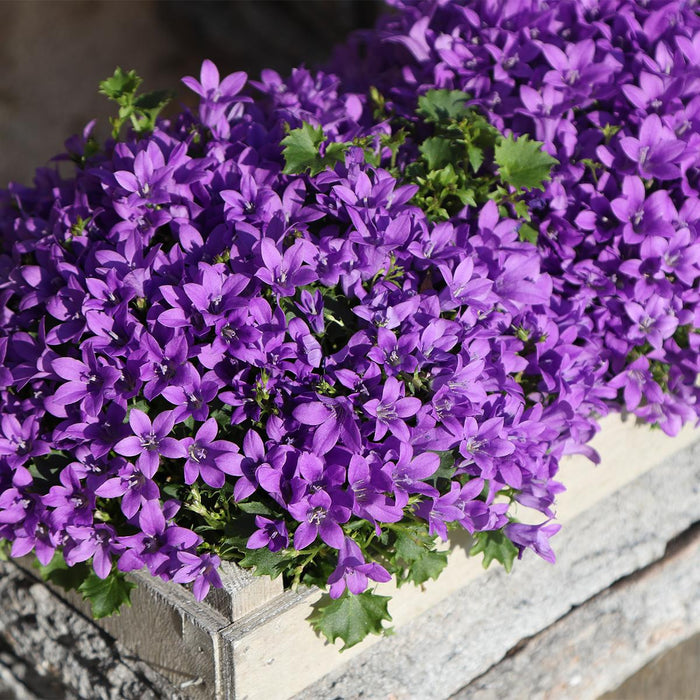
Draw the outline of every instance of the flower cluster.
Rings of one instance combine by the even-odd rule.
[[[360,34],[338,53],[337,67],[351,90],[366,90],[370,84],[384,91],[397,113],[409,114],[415,94],[436,87],[462,90],[471,94],[500,128],[536,137],[559,162],[543,194],[537,193],[530,202],[538,232],[537,244],[542,267],[555,283],[547,320],[568,336],[567,346],[553,368],[563,380],[572,358],[583,353],[606,363],[605,384],[619,391],[619,401],[632,413],[672,434],[697,415],[700,360],[698,269],[700,264],[698,187],[700,104],[698,55],[700,20],[695,3],[666,0],[521,1],[427,2],[391,0],[400,11],[386,18],[375,32]],[[582,395],[590,391],[586,381],[574,377],[568,388]],[[550,369],[542,375],[544,391],[555,388]],[[531,330],[548,332],[538,320]],[[542,369],[539,356],[530,369]]]
[[[11,542],[13,557],[33,551],[45,565],[59,549],[70,566],[91,559],[97,577],[146,567],[153,575],[193,584],[198,598],[218,583],[220,556],[240,560],[263,549],[293,563],[297,579],[330,584],[331,597],[362,593],[369,582],[400,574],[412,561],[406,545],[396,558],[385,554],[410,536],[414,544],[447,537],[448,526],[499,535],[550,560],[558,458],[577,451],[596,456],[585,444],[597,429],[595,418],[619,403],[672,434],[697,412],[700,362],[699,219],[700,20],[686,2],[583,2],[394,0],[399,10],[340,49],[334,74],[296,69],[287,80],[268,70],[243,93],[248,76],[238,73],[221,80],[214,65],[205,60],[199,80],[184,80],[201,98],[199,111],[158,123],[152,134],[95,148],[90,129],[66,145],[77,172],[64,178],[54,169],[39,170],[33,187],[9,186],[0,199],[0,537]],[[543,191],[522,194],[537,244],[523,240],[520,211],[490,201],[439,220],[414,203],[419,186],[407,176],[418,147],[410,138],[394,151],[380,146],[416,117],[416,98],[433,88],[465,91],[501,132],[533,136],[559,163]],[[317,156],[324,161],[341,142],[345,149],[316,173],[290,172],[281,144],[287,132],[306,125],[324,130]],[[518,511],[542,514],[533,524],[513,520]]]

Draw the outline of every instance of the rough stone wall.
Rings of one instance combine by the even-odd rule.
[[[67,604],[42,583],[11,562],[0,562],[0,693],[4,684],[6,697],[21,700],[47,700],[55,698],[70,700],[156,700],[162,698],[176,700],[183,697],[154,670],[141,662],[84,616]]]

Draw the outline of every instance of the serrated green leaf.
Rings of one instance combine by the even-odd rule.
[[[529,208],[526,202],[521,199],[519,199],[513,202],[513,207],[517,216],[525,221],[529,222],[531,220],[531,216]]]
[[[507,572],[511,571],[514,560],[518,553],[517,547],[508,539],[503,530],[477,532],[474,536],[475,543],[469,553],[471,557],[479,553],[483,553],[483,566],[486,570],[492,561],[497,561],[502,564]]]
[[[419,98],[418,103],[417,114],[424,117],[425,121],[436,123],[440,123],[451,120],[458,121],[468,115],[471,110],[464,103],[471,98],[469,94],[455,90],[439,89],[441,90],[431,90]]]
[[[254,568],[253,574],[257,576],[266,575],[274,579],[286,571],[289,567],[290,560],[295,556],[282,552],[273,552],[265,547],[259,549],[247,551],[246,555],[238,564],[243,568]]]
[[[434,546],[435,538],[428,533],[427,529],[419,527],[409,527],[396,532],[394,547],[396,554],[396,558],[405,564],[405,572],[398,577],[399,586],[407,581],[420,585],[431,579],[436,579],[447,564],[447,551],[435,551]]]
[[[454,156],[453,151],[453,145],[450,140],[439,136],[427,138],[418,148],[425,159],[430,170],[441,168],[450,162]]]
[[[283,153],[285,164],[283,174],[302,174],[308,171],[312,176],[318,174],[328,167],[332,167],[337,162],[342,161],[349,144],[333,142],[327,144],[324,155],[320,155],[320,148],[325,140],[323,129],[304,122],[300,128],[292,130],[280,143],[284,146]]]
[[[447,564],[448,560],[448,556],[446,551],[424,550],[421,556],[413,561],[408,568],[406,580],[410,581],[416,585],[421,585],[431,579],[437,579]]]
[[[346,591],[343,597],[333,600],[325,594],[314,606],[314,610],[307,619],[315,630],[325,636],[328,641],[332,643],[337,639],[341,639],[344,643],[341,651],[350,648],[360,642],[369,634],[380,634],[384,633],[383,622],[392,620],[387,608],[390,598],[386,596],[381,596],[368,591],[356,596]]]
[[[469,144],[467,147],[467,152],[470,165],[475,174],[476,174],[483,163],[484,159],[484,154],[483,149],[473,144]]]
[[[105,579],[101,579],[92,571],[78,588],[84,599],[89,600],[91,604],[93,616],[97,619],[118,613],[123,604],[131,606],[130,595],[132,589],[136,587],[132,582],[128,581],[123,573],[114,569]]]
[[[451,479],[455,472],[455,453],[451,450],[446,450],[448,451],[437,452],[440,459],[440,463],[438,468],[431,478],[440,478]]]
[[[133,95],[143,80],[132,70],[125,72],[118,66],[113,75],[99,83],[99,91],[112,100],[119,100],[126,96]]]
[[[531,141],[527,135],[515,139],[510,135],[495,146],[494,159],[499,168],[499,173],[502,180],[516,188],[544,189],[543,183],[551,178],[551,168],[559,162],[547,153],[542,150],[542,142],[536,141]]]
[[[237,502],[236,505],[239,509],[246,513],[256,515],[272,515],[273,511],[265,504],[258,501],[251,501],[247,502]]]

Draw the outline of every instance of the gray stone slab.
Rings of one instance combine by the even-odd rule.
[[[618,686],[657,656],[700,631],[700,528],[696,527],[679,550],[638,573],[626,578],[574,610],[549,628],[524,643],[519,649],[453,696],[451,700],[501,700],[521,697],[522,689],[527,689],[527,700],[594,700],[607,691]],[[678,685],[675,678],[668,676],[644,693],[643,684],[636,683],[630,694],[613,694],[605,699],[625,698],[637,700],[689,700],[700,697],[700,686],[691,687]],[[697,670],[697,658],[687,660]]]
[[[527,553],[510,575],[497,568],[468,585],[416,619],[294,697],[298,700],[369,698],[400,700],[447,698],[495,664],[520,641],[544,629],[621,578],[663,557],[667,542],[700,519],[700,443],[687,447],[568,523],[553,542],[560,558],[554,567]]]
[[[175,700],[182,697],[163,677],[113,639],[82,614],[13,562],[0,562],[0,664],[3,670],[0,677],[19,700],[47,700],[54,698],[97,700],[157,700],[164,698]]]
[[[641,669],[617,688],[602,696],[599,700],[677,700],[681,698],[700,698],[700,667],[697,663],[700,659],[700,632],[689,639],[682,642],[668,651],[661,654]]]

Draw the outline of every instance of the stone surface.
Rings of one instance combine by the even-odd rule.
[[[555,547],[560,554],[556,567],[527,554],[510,575],[495,568],[400,629],[294,697],[298,700],[369,698],[398,700],[446,698],[489,669],[520,642],[546,628],[614,582],[661,558],[669,541],[700,519],[700,442],[664,460],[664,462],[569,522],[556,538]]]
[[[660,655],[614,690],[602,696],[599,700],[678,700],[682,698],[693,699],[700,697],[700,667],[697,663],[700,659],[700,632],[670,650]]]
[[[29,700],[53,698],[96,700],[155,700],[161,698],[176,700],[182,697],[163,677],[128,651],[79,612],[66,603],[43,584],[12,562],[0,562],[0,669],[0,678],[18,700]]]
[[[528,700],[595,700],[603,693],[619,685],[658,655],[689,638],[700,630],[700,527],[696,527],[686,533],[663,559],[619,582],[572,611],[547,629],[524,642],[506,658],[453,696],[451,700],[498,700],[513,697],[513,688],[526,688]],[[662,700],[689,700],[700,697],[700,687],[695,686],[695,694],[683,690],[675,677],[666,676],[645,692],[639,682],[631,689],[631,693],[606,695],[606,700]]]

